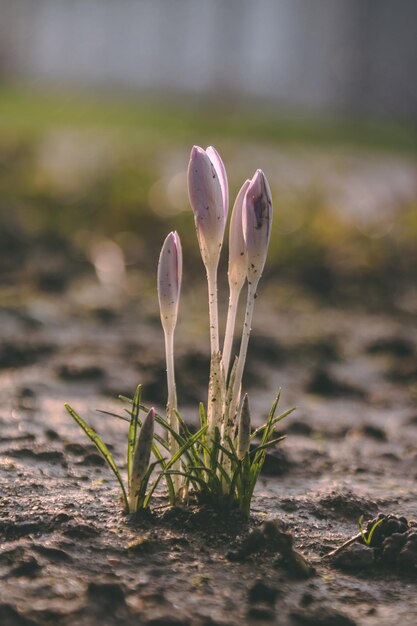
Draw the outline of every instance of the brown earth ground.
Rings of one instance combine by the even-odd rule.
[[[365,546],[350,559],[335,561],[323,557],[358,531],[358,518],[370,519],[380,512],[417,519],[417,167],[412,156],[278,144],[283,128],[257,124],[236,129],[227,117],[221,126],[216,110],[203,134],[198,116],[163,117],[152,109],[143,123],[136,113],[122,136],[112,130],[110,112],[101,101],[88,117],[82,108],[75,131],[69,124],[76,103],[45,110],[44,101],[2,97],[0,171],[0,626],[182,625],[201,626],[256,624],[339,626],[414,626],[417,622],[416,571],[373,563]],[[95,409],[122,410],[117,394],[131,395],[141,381],[144,401],[163,410],[166,390],[163,345],[155,288],[155,268],[161,243],[167,231],[177,228],[183,240],[185,272],[179,324],[176,332],[178,397],[181,411],[189,424],[196,424],[198,402],[206,398],[208,366],[207,306],[204,277],[185,191],[185,168],[191,143],[215,143],[229,168],[232,193],[258,165],[264,168],[272,184],[276,213],[266,274],[260,285],[244,383],[249,393],[254,421],[263,422],[278,388],[282,387],[281,410],[297,405],[297,410],[279,425],[288,438],[269,454],[255,494],[250,522],[195,507],[186,510],[169,508],[162,489],[148,515],[127,516],[122,512],[118,486],[99,455],[63,408],[67,401],[104,437],[125,473],[126,424],[99,413]],[[272,520],[282,523],[293,537],[295,549],[312,565],[308,573],[286,561],[262,524]],[[266,538],[263,547],[249,549],[255,532]],[[29,103],[37,132],[26,132]],[[221,291],[221,320],[227,304],[227,294]],[[101,131],[95,126],[101,113]]]
[[[126,443],[126,425],[94,412],[94,408],[118,409],[117,393],[132,394],[138,381],[144,382],[144,399],[163,407],[165,390],[162,339],[154,301],[131,298],[114,305],[115,297],[100,290],[92,277],[74,283],[60,299],[41,293],[16,306],[13,297],[1,313],[1,398],[0,476],[1,484],[0,621],[2,625],[162,624],[312,624],[415,625],[417,617],[416,581],[411,574],[378,567],[365,570],[360,563],[347,574],[321,557],[357,531],[357,520],[362,513],[367,520],[379,511],[417,518],[417,410],[414,392],[417,379],[417,335],[414,319],[405,315],[385,315],[319,306],[299,291],[275,287],[269,280],[260,291],[246,379],[258,423],[265,417],[277,386],[283,387],[281,409],[297,404],[297,410],[281,427],[289,436],[269,457],[254,499],[251,521],[247,523],[195,508],[189,511],[169,509],[161,491],[150,515],[126,516],[121,511],[118,488],[98,455],[62,407],[67,400],[94,425],[122,460]],[[187,420],[194,421],[196,402],[203,398],[207,372],[206,335],[195,311],[206,304],[203,288],[195,288],[181,302],[183,316],[178,331],[178,387]],[[295,546],[315,568],[314,574],[305,579],[285,566],[273,550],[235,560],[232,552],[251,529],[266,520],[281,520],[293,535]]]

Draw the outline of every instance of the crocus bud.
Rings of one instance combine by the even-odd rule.
[[[140,488],[141,483],[148,469],[152,447],[154,430],[155,409],[152,407],[149,411],[142,425],[135,450],[133,459],[131,479],[129,487],[129,507],[131,512],[136,511],[136,502],[137,494]]]
[[[215,149],[211,146],[205,150],[195,145],[192,150],[188,170],[188,187],[190,203],[193,209],[200,250],[205,266],[217,267],[223,240],[228,208],[228,187],[227,178],[223,162]]]
[[[237,456],[239,460],[243,460],[243,459],[249,450],[250,445],[251,423],[248,396],[249,395],[245,394],[242,405],[239,426],[238,433]]]
[[[180,293],[182,273],[182,251],[180,239],[177,232],[171,232],[166,238],[161,250],[158,267],[158,276],[157,281],[160,312],[163,329],[168,334],[173,332],[176,326]]]
[[[243,204],[246,192],[251,181],[247,180],[242,186],[236,198],[231,217],[229,233],[229,257],[228,276],[230,289],[241,289],[247,276],[247,258],[245,241],[243,236],[242,217]]]
[[[243,217],[242,222],[247,254],[247,271],[248,281],[255,284],[259,281],[261,275],[265,264],[271,231],[272,217],[272,198],[268,182],[262,170],[258,169],[250,182],[245,195],[243,210]]]

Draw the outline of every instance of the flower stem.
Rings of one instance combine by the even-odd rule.
[[[177,402],[174,365],[174,332],[165,333],[165,344],[167,371],[167,385],[168,389],[167,412],[168,421],[172,429],[177,433],[179,432],[179,427],[178,420],[175,414],[175,410],[177,409]],[[177,452],[179,448],[178,443],[174,437],[170,434],[169,438],[170,442],[170,452],[172,456]],[[177,475],[173,475],[172,478],[175,492],[177,495],[181,484],[181,477]],[[180,461],[178,460],[173,466],[173,470],[180,471]]]
[[[236,371],[236,375],[234,383],[233,398],[230,410],[231,410],[230,417],[236,413],[238,407],[239,393],[241,385],[247,352],[252,323],[257,284],[249,282],[248,287],[247,301],[244,324],[243,329],[239,354]]]
[[[136,495],[131,494],[130,493],[128,497],[129,507],[129,513],[135,513],[137,509],[137,501],[138,499]]]
[[[240,292],[241,290],[231,286],[230,290],[228,311],[226,327],[223,350],[223,363],[225,379],[227,380],[230,362],[231,353],[233,342],[237,310]]]
[[[209,311],[210,333],[210,337],[211,355],[219,352],[219,337],[218,314],[217,282],[217,265],[213,266],[208,266],[207,269],[208,293],[209,297]]]

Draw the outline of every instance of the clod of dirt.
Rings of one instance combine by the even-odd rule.
[[[152,618],[143,623],[146,626],[188,626],[190,620],[185,620],[182,618],[177,617],[173,615],[163,615],[163,616]]]
[[[261,580],[258,580],[249,588],[248,593],[248,603],[253,604],[262,603],[270,605],[274,605],[276,600],[279,595],[279,589],[275,587],[268,585]]]
[[[276,565],[284,567],[287,572],[298,578],[309,578],[315,571],[302,555],[293,549],[293,538],[291,534],[287,532],[284,524],[278,520],[272,520],[263,523],[260,527],[253,530],[245,537],[241,540],[236,549],[228,552],[227,559],[234,561],[244,561],[254,554],[267,554],[271,556],[279,555]]]
[[[95,446],[86,444],[81,444],[74,442],[68,442],[64,444],[64,448],[66,452],[72,454],[76,456],[80,456],[87,457],[92,454],[97,454]],[[114,450],[114,446],[111,443],[107,444],[107,447],[110,451]]]
[[[58,432],[57,433],[54,429],[48,428],[44,431],[46,437],[50,440],[53,441],[59,440],[61,438]]]
[[[23,546],[19,545],[10,549],[2,550],[0,553],[0,563],[3,564],[12,565],[20,560],[24,555],[25,551]]]
[[[307,391],[313,394],[328,397],[342,397],[346,396],[360,398],[364,398],[366,394],[362,389],[347,384],[334,378],[327,370],[322,369],[318,369],[314,372],[310,381],[307,386]]]
[[[99,531],[93,526],[86,524],[82,524],[74,522],[68,526],[62,531],[66,536],[75,539],[87,539],[98,535]]]
[[[44,557],[50,561],[57,563],[68,562],[72,562],[72,557],[65,551],[61,549],[36,544],[31,547],[40,555]]]
[[[290,613],[291,620],[295,623],[301,626],[357,626],[355,621],[344,614],[331,608],[320,606],[313,610],[308,610],[296,609]]]
[[[14,607],[6,603],[2,603],[4,604],[0,604],[0,622],[2,626],[39,626],[36,622],[21,615]]]
[[[106,466],[106,462],[104,458],[99,454],[95,452],[93,452],[89,454],[85,456],[86,457],[77,463],[80,465],[94,467],[102,467]]]
[[[150,534],[143,534],[138,537],[130,542],[127,547],[130,553],[145,553],[147,554],[152,552],[160,546],[160,541],[155,537]]]
[[[72,442],[67,442],[69,443],[65,443],[64,448],[67,453],[73,454],[78,456],[85,455],[87,454],[88,450],[88,448],[84,445],[78,443]]]
[[[370,546],[378,548],[382,547],[384,540],[394,534],[401,534],[406,533],[409,527],[408,520],[404,517],[400,517],[393,515],[386,515],[380,512],[377,517],[368,521],[367,524],[365,533],[367,537],[377,523],[379,524],[375,528],[370,541]]]
[[[112,610],[117,607],[125,605],[125,594],[120,584],[116,583],[100,583],[90,582],[87,589],[87,594],[90,600],[100,605],[101,608],[111,608]]]
[[[246,531],[247,525],[247,520],[238,510],[229,510],[226,516],[223,511],[216,510],[203,505],[189,507],[188,509],[180,507],[169,507],[162,513],[159,519],[163,524],[169,526],[170,530],[203,532],[206,537],[215,537],[216,539],[230,537],[235,538],[238,533]],[[146,510],[140,514],[151,515],[150,511]]]
[[[350,433],[374,439],[374,440],[383,442],[387,441],[387,436],[385,431],[381,428],[377,426],[370,424],[364,424],[359,427],[351,430]]]
[[[393,337],[380,338],[370,343],[366,348],[366,352],[370,354],[388,354],[399,358],[404,357],[412,356],[415,352],[413,343],[407,339],[393,336]]]
[[[254,554],[269,550],[270,553],[280,553],[282,550],[287,551],[292,549],[292,536],[286,533],[286,526],[279,520],[264,522],[260,527],[253,530],[241,540],[236,550],[230,551],[226,556],[233,561],[243,561],[248,557]]]
[[[355,572],[360,573],[368,570],[374,567],[375,563],[374,556],[374,551],[363,545],[356,542],[347,549],[340,552],[331,558],[332,565],[345,572]]]
[[[368,571],[374,568],[378,573],[382,566],[396,572],[398,574],[417,574],[417,523],[394,515],[385,515],[381,513],[375,518],[368,521],[364,534],[369,541],[369,546],[365,545],[360,534],[330,556],[334,565],[343,570],[360,573],[364,571]],[[351,543],[355,539],[361,543]]]
[[[48,356],[54,352],[55,348],[53,345],[34,341],[28,342],[27,339],[24,343],[20,341],[12,341],[8,340],[4,341],[0,344],[0,369],[7,368],[17,368],[26,366],[37,362],[46,356]]]
[[[38,562],[35,557],[31,556],[27,556],[22,559],[9,573],[9,577],[23,577],[32,578],[36,577],[41,569],[41,566]]]
[[[256,605],[254,606],[250,606],[247,612],[247,616],[251,619],[255,620],[270,621],[274,620],[275,616],[275,613],[273,609],[267,606],[261,605]]]
[[[21,449],[9,450],[7,455],[17,458],[34,460],[39,462],[58,463],[62,465],[62,466],[66,466],[67,464],[64,454],[62,452],[54,450],[45,450],[37,451],[30,448],[19,448]]]
[[[94,381],[101,380],[105,377],[105,373],[103,369],[97,365],[74,362],[70,364],[63,364],[57,367],[57,376],[63,380],[70,381]]]
[[[386,564],[390,564],[399,568],[399,573],[404,572],[417,573],[417,525],[410,527],[405,533],[395,533],[383,540],[381,560]]]
[[[357,497],[349,491],[343,493],[337,492],[333,492],[320,498],[316,510],[312,512],[319,518],[322,519],[332,515],[339,518],[355,521],[362,515],[371,515],[377,511],[377,504],[373,501]]]
[[[35,440],[35,436],[33,434],[29,433],[24,433],[20,434],[7,436],[0,436],[0,442],[3,443],[8,442],[29,441],[33,441]],[[8,450],[6,454],[10,454],[10,450]]]

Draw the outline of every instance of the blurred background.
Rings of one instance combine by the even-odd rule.
[[[110,0],[0,0],[0,247],[2,280],[13,284],[27,274],[43,288],[59,291],[74,274],[85,269],[98,256],[115,255],[130,266],[154,265],[164,233],[174,227],[181,232],[188,257],[197,255],[185,183],[185,173],[191,144],[215,144],[227,164],[233,196],[244,179],[260,166],[266,171],[274,191],[276,214],[268,272],[296,280],[322,295],[346,298],[367,282],[367,298],[402,302],[403,279],[415,277],[417,225],[416,200],[417,41],[415,35],[417,4],[412,0],[243,0],[125,0],[121,3]],[[99,248],[100,238],[113,240],[114,246]]]
[[[85,0],[0,0],[0,303],[3,308],[31,306],[36,320],[57,319],[57,311],[48,318],[45,301],[58,303],[72,315],[86,306],[95,309],[104,321],[114,320],[116,307],[126,310],[133,301],[137,312],[159,325],[154,276],[160,248],[167,231],[178,229],[184,245],[184,317],[193,317],[196,327],[206,323],[205,284],[186,187],[186,169],[192,144],[216,146],[228,169],[232,200],[243,181],[259,167],[265,170],[273,191],[275,215],[270,253],[262,289],[268,303],[281,312],[320,310],[324,306],[342,310],[365,310],[414,320],[417,311],[417,39],[415,35],[417,5],[414,0]],[[220,282],[223,312],[227,296],[225,275]],[[283,324],[280,335],[298,332]],[[276,334],[272,317],[268,334]],[[317,325],[325,328],[329,315]],[[226,251],[221,270],[226,270]]]

